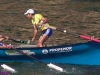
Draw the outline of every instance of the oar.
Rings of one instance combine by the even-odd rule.
[[[14,47],[10,48],[18,52],[31,58],[41,63],[42,63],[50,68],[54,69],[61,72],[64,72],[63,68],[60,67],[53,64],[52,63],[48,64],[44,62],[43,62],[40,60],[30,55],[28,55],[25,53],[19,50]],[[6,46],[7,46],[7,45],[6,44]]]
[[[32,44],[34,43],[29,40],[28,41],[22,40],[11,38],[8,39],[11,40],[15,42],[27,44]],[[5,38],[6,40],[6,37],[2,37]]]
[[[28,41],[22,40],[12,38],[8,39],[11,40],[15,42],[27,44],[32,44],[34,43],[29,40]]]
[[[16,73],[16,70],[12,68],[5,64],[2,64],[1,67],[8,71],[13,72],[11,73]]]
[[[84,39],[89,40],[96,42],[99,42],[100,44],[100,40],[96,38],[89,36],[77,33],[67,31],[67,30],[62,29],[51,26],[45,25],[45,27],[48,27],[61,32],[71,34],[79,37]]]

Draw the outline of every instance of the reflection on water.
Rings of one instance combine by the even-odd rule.
[[[10,66],[16,70],[18,72],[16,73],[10,73],[10,75],[100,75],[100,71],[99,73],[100,69],[100,66],[86,66],[78,65],[64,64],[55,64],[61,67],[65,70],[67,71],[62,73],[57,71],[53,69],[51,69],[41,63],[4,63]],[[0,67],[1,72],[2,72],[2,68]]]

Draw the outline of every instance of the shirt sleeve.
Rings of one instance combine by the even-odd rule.
[[[43,17],[41,14],[37,14],[35,15],[34,16],[34,21],[31,22],[34,24],[38,24],[39,22],[39,20],[40,22]]]

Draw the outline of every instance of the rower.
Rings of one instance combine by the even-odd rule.
[[[11,48],[11,46],[9,45],[3,44],[5,43],[0,43],[0,48]],[[10,38],[6,36],[7,37],[3,37],[1,34],[0,36],[0,42],[4,40],[8,40]]]
[[[25,12],[27,13],[23,13],[32,21],[34,31],[33,34],[34,32],[32,40],[34,42],[36,38],[36,36],[38,32],[38,28],[40,28],[42,32],[42,33],[38,41],[37,47],[43,47],[44,41],[45,43],[52,34],[52,29],[44,26],[45,25],[50,25],[48,23],[48,19],[43,16],[40,14],[35,14],[33,9],[29,9]]]

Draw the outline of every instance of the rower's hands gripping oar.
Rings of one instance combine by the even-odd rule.
[[[2,36],[1,38],[8,40],[11,40],[15,42],[27,44],[31,43],[30,40],[26,41],[17,39],[12,38],[5,36],[7,37]]]
[[[28,41],[17,39],[7,37],[3,37],[4,39],[11,40],[18,43],[30,44],[32,44],[34,43],[29,40]]]
[[[31,58],[41,63],[42,63],[50,68],[54,69],[61,72],[64,72],[63,68],[60,67],[51,63],[49,64],[46,63],[30,55],[28,55],[25,53],[17,49],[13,46],[10,47],[10,48],[18,52]],[[9,46],[6,44],[5,44],[5,46]],[[7,47],[7,48],[8,48],[9,47]]]
[[[17,39],[11,38],[9,39],[15,42],[27,44],[32,44],[34,43],[29,40],[28,41]]]

